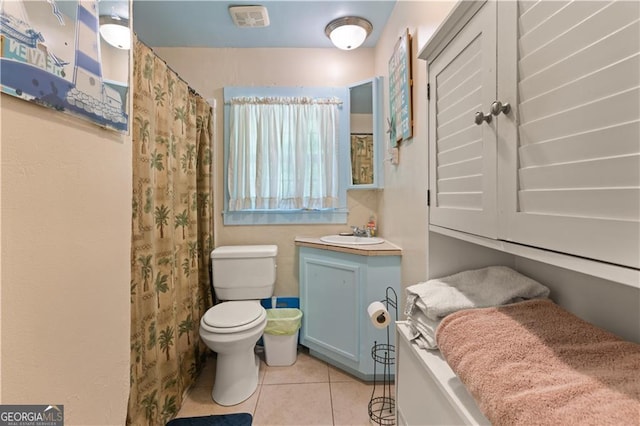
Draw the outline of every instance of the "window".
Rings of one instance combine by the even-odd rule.
[[[225,88],[225,224],[330,223],[346,223],[346,197],[343,160],[348,141],[348,108],[343,106],[347,89],[259,88]]]

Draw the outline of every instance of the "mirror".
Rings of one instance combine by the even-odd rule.
[[[350,92],[350,167],[350,189],[368,189],[381,187],[380,164],[381,159],[379,142],[381,135],[378,118],[380,109],[378,105],[381,98],[377,92],[382,86],[379,82],[380,77],[355,84],[349,88]]]

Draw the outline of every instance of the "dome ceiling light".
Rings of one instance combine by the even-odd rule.
[[[128,50],[131,46],[131,32],[129,26],[129,19],[123,18],[113,15],[103,15],[99,17],[100,29],[100,33],[103,39],[112,46],[121,49]]]
[[[372,31],[373,27],[369,21],[363,18],[357,17],[342,17],[332,21],[325,27],[325,33],[336,47],[343,50],[352,50],[361,46]]]

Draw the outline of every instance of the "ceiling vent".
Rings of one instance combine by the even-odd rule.
[[[265,27],[270,25],[267,9],[263,6],[229,6],[229,12],[236,26],[241,27]]]

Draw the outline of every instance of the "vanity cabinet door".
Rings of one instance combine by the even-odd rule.
[[[376,372],[371,352],[375,344],[393,343],[394,331],[392,327],[384,329],[375,328],[369,316],[367,309],[371,303],[385,299],[385,294],[391,294],[389,287],[400,296],[400,255],[367,255],[343,252],[349,247],[332,247],[327,249],[299,246],[299,276],[300,308],[303,312],[302,325],[300,332],[301,344],[309,349],[309,353],[365,381],[373,380],[375,373],[382,374],[379,364]],[[395,315],[395,311],[391,310],[389,315]],[[395,374],[392,366],[390,374]]]
[[[511,113],[497,115],[499,166],[498,176],[499,198],[502,210],[500,238],[524,244],[636,268],[640,267],[640,31],[640,3],[636,1],[550,2],[498,2],[498,99],[513,105]]]
[[[361,276],[361,268],[360,264],[342,260],[306,255],[301,257],[301,308],[304,314],[301,333],[301,344],[310,347],[319,347],[352,361],[357,362],[359,358],[360,313],[358,309],[359,304],[359,292]]]
[[[496,92],[496,52],[495,47],[496,3],[489,2],[484,4],[444,50],[429,64],[429,85],[430,89],[429,112],[429,164],[431,200],[430,223],[492,238],[497,238],[496,193],[496,121],[475,123],[475,113],[487,114],[492,119],[489,109]]]

